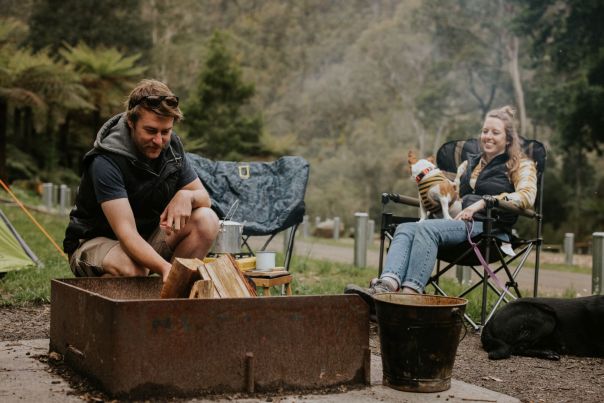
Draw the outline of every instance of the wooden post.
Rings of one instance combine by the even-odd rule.
[[[604,289],[603,285],[604,279],[604,232],[594,232],[592,235],[593,239],[592,246],[592,295],[604,295]]]
[[[245,356],[246,378],[246,389],[248,393],[254,393],[255,384],[254,361],[254,354],[251,352],[247,352]]]

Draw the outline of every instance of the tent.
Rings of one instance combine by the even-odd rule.
[[[2,211],[0,209],[0,277],[9,271],[15,271],[31,265],[43,266],[42,263],[21,237]]]

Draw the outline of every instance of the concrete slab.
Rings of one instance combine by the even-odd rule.
[[[0,342],[0,401],[4,403],[23,402],[83,402],[63,378],[50,372],[47,366],[34,357],[48,352],[49,340],[45,339]],[[371,361],[371,386],[363,389],[345,391],[341,393],[300,395],[295,393],[278,397],[271,397],[273,402],[291,403],[300,401],[309,402],[335,402],[358,403],[371,401],[420,403],[431,402],[455,403],[480,402],[517,403],[518,399],[493,391],[459,381],[453,380],[450,390],[434,393],[413,393],[398,391],[382,385],[382,372],[381,357],[372,354]],[[236,402],[247,403],[266,402],[268,398],[256,398],[252,399],[237,399]],[[190,399],[189,402],[198,402],[209,401],[204,399]],[[234,400],[223,400],[209,399],[213,402]]]
[[[0,401],[5,403],[20,402],[83,402],[77,397],[67,393],[73,391],[65,380],[57,375],[50,373],[46,364],[33,357],[48,353],[49,339],[44,339],[0,342]]]

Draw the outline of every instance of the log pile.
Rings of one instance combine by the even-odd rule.
[[[205,264],[201,259],[175,258],[169,275],[161,290],[160,298],[235,298],[256,297],[256,290],[246,279],[234,258],[227,254]]]

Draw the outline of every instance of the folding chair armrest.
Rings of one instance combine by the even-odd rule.
[[[494,207],[497,209],[506,211],[514,213],[523,216],[531,218],[536,218],[537,214],[534,210],[530,209],[523,209],[519,208],[512,203],[508,201],[495,199],[493,197],[494,203]],[[486,196],[483,198],[489,198],[492,196]]]
[[[394,193],[382,193],[382,204],[386,204],[390,201],[401,204],[412,206],[419,207],[419,199],[417,198],[402,195]]]

